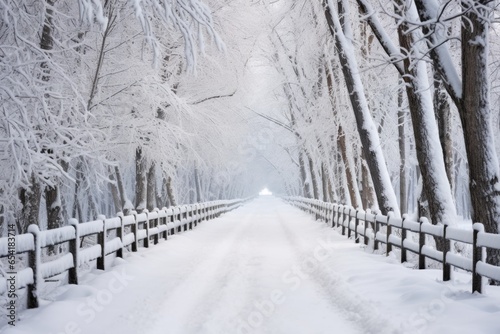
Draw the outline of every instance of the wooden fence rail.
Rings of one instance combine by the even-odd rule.
[[[37,225],[30,225],[26,234],[0,238],[0,258],[17,259],[20,254],[28,253],[28,265],[24,268],[8,265],[7,274],[16,276],[16,290],[27,288],[27,308],[38,308],[38,296],[37,291],[42,281],[68,271],[68,284],[78,284],[78,271],[81,266],[95,260],[97,269],[107,269],[106,256],[115,253],[117,257],[123,257],[125,248],[130,247],[132,252],[136,252],[141,242],[145,249],[158,243],[160,238],[166,239],[170,235],[191,229],[204,221],[215,218],[244,204],[248,199],[237,199],[235,200],[223,200],[159,209],[150,212],[146,211],[139,213],[134,211],[129,215],[125,216],[119,212],[118,217],[108,218],[100,215],[97,220],[83,223],[79,223],[76,219],[70,219],[68,226],[50,230],[41,231]],[[50,261],[42,262],[42,249],[56,246],[64,243],[68,244],[68,251],[50,257]],[[85,246],[81,245],[84,237],[96,235],[98,240],[95,245]],[[7,288],[7,278],[0,277],[0,296],[6,294]]]
[[[298,197],[284,197],[283,199],[293,205],[305,211],[315,215],[315,219],[322,219],[332,227],[337,227],[341,229],[341,233],[349,238],[353,235],[356,244],[361,239],[365,245],[371,245],[375,251],[379,248],[379,244],[386,244],[386,256],[390,253],[395,246],[401,250],[401,262],[407,262],[407,251],[414,253],[418,256],[418,269],[425,269],[425,259],[429,258],[442,264],[442,273],[443,281],[450,280],[452,266],[472,273],[472,292],[482,292],[482,277],[500,281],[500,267],[488,264],[484,259],[484,249],[500,249],[500,234],[484,233],[484,226],[480,223],[474,223],[471,230],[462,229],[444,224],[433,225],[425,218],[421,218],[417,221],[411,221],[406,214],[401,218],[395,217],[391,212],[387,216],[353,208],[349,206],[325,202],[313,199]],[[461,254],[450,252],[450,246],[452,240],[472,246],[472,258],[465,257]],[[431,246],[426,244],[426,235],[444,238],[445,242],[444,251],[440,251]],[[407,232],[413,232],[417,237],[413,238]]]

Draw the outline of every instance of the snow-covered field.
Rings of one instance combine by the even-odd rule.
[[[500,333],[500,288],[487,287],[484,295],[470,294],[470,275],[455,273],[453,282],[441,283],[439,270],[417,271],[399,264],[396,258],[373,254],[302,212],[273,197],[263,196],[245,206],[212,221],[206,222],[194,230],[173,236],[166,242],[127,256],[125,260],[116,259],[114,267],[107,272],[93,271],[83,276],[81,286],[60,286],[44,300],[40,309],[22,311],[15,327],[3,326],[1,333],[135,333],[148,334],[181,333],[413,333]]]

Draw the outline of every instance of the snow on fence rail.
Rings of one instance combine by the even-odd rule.
[[[379,249],[379,243],[386,244],[386,256],[391,252],[393,246],[401,249],[401,262],[407,262],[407,251],[415,253],[418,257],[418,269],[425,269],[425,257],[442,263],[443,281],[450,281],[450,267],[453,266],[472,273],[472,292],[482,292],[482,277],[500,281],[500,267],[489,264],[485,262],[483,249],[489,248],[494,249],[500,249],[500,234],[484,233],[484,226],[480,223],[474,223],[472,230],[466,230],[442,224],[434,225],[430,224],[426,218],[420,218],[418,222],[409,219],[404,214],[402,219],[394,217],[391,212],[387,216],[357,209],[349,206],[325,202],[318,200],[300,197],[282,197],[285,201],[305,211],[315,215],[316,219],[322,219],[333,227],[340,227],[342,235],[346,234],[349,239],[354,232],[354,239],[357,244],[362,236],[364,245],[369,245],[370,240],[374,250]],[[449,251],[451,241],[457,241],[472,246],[472,259],[465,257],[460,254]],[[426,244],[426,235],[443,238],[447,245],[444,251],[440,251]],[[418,242],[407,236],[407,232],[412,232],[416,234]],[[392,232],[397,229],[398,234]],[[385,226],[385,232],[381,228]]]
[[[151,212],[145,211],[141,213],[133,211],[131,215],[124,216],[120,212],[117,217],[107,218],[101,215],[97,220],[83,223],[79,223],[76,219],[70,219],[69,225],[52,230],[40,231],[37,225],[29,225],[28,233],[15,236],[15,256],[28,252],[28,267],[17,270],[17,289],[27,288],[27,308],[35,308],[39,305],[38,301],[37,290],[42,281],[68,271],[68,284],[78,284],[78,272],[80,266],[96,259],[96,269],[106,270],[106,256],[115,252],[117,257],[123,258],[124,249],[130,246],[131,252],[136,252],[141,241],[145,249],[158,243],[161,238],[166,239],[170,235],[191,229],[204,221],[213,219],[244,204],[249,199],[222,200],[189,205],[178,206],[171,208],[156,209]],[[42,248],[53,247],[63,243],[69,243],[68,252],[60,254],[46,262],[42,262]],[[9,238],[0,238],[0,259],[13,255],[8,246]],[[97,235],[97,244],[85,247],[80,246],[83,237]],[[2,279],[0,283],[0,296],[6,293],[6,280]]]

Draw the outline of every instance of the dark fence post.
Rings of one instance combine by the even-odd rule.
[[[138,227],[137,212],[133,210],[134,222],[131,226],[131,231],[134,235],[134,240],[132,244],[132,252],[137,252],[138,250]]]
[[[124,229],[123,214],[124,213],[120,212],[116,215],[119,217],[120,221],[120,227],[116,230],[117,235],[122,243],[122,247],[119,248],[116,253],[116,256],[120,258],[123,258],[123,249]]]
[[[387,218],[386,238],[386,256],[389,256],[389,254],[392,250],[392,245],[389,240],[392,233],[392,227],[390,224],[391,216],[392,218],[393,214],[392,212],[389,212]]]
[[[446,260],[447,254],[450,249],[450,241],[446,239],[446,234],[448,225],[444,223],[443,228],[443,237],[444,241],[443,258],[443,281],[449,281],[451,277],[451,271],[450,264],[448,264]]]
[[[28,232],[33,235],[34,243],[34,250],[29,252],[28,258],[29,266],[32,270],[33,274],[33,283],[27,286],[27,308],[31,309],[34,308],[38,308],[39,304],[38,299],[38,293],[37,289],[40,287],[39,283],[42,278],[39,275],[38,267],[41,263],[41,250],[39,236],[40,231],[37,225],[32,224],[28,228]]]
[[[340,223],[341,217],[342,212],[340,211],[343,211],[343,205],[338,205],[337,208],[337,219],[334,227],[338,227]]]
[[[374,217],[374,231],[373,236],[374,234],[373,251],[378,250],[378,247],[377,234],[379,230],[379,224],[377,220],[377,214],[375,214]]]
[[[342,235],[345,235],[345,224],[344,226],[345,218],[345,212],[346,206],[344,206],[342,212],[341,229],[342,227]]]
[[[338,205],[339,204],[333,204],[332,207],[332,217],[331,228],[334,228],[335,226],[335,216],[337,215]]]
[[[347,228],[347,232],[348,240],[351,236],[351,231],[350,227],[351,217],[351,213],[352,207],[349,207],[348,214]]]
[[[359,209],[356,209],[355,218],[355,228],[354,233],[355,243],[359,243],[358,232],[359,219],[358,217]]]
[[[367,232],[368,222],[366,217],[367,213],[368,210],[365,211],[364,226],[364,245],[368,245],[368,239]]]
[[[159,211],[161,211],[157,208],[155,208],[154,211],[156,213],[156,217],[153,222],[154,228],[156,228],[157,232],[154,236],[154,245],[158,244],[159,243],[160,231],[159,233],[160,224]]]
[[[407,252],[405,247],[404,246],[404,240],[405,240],[407,235],[407,231],[404,226],[405,221],[407,218],[407,214],[404,214],[403,217],[402,221],[401,240],[401,263],[403,263],[407,261]]]
[[[143,246],[146,248],[149,248],[150,244],[150,228],[149,211],[146,209],[145,208],[142,212],[146,214],[146,221],[143,223],[146,231],[146,237],[143,242]]]
[[[477,273],[477,266],[478,262],[482,260],[482,247],[478,247],[478,236],[480,232],[484,232],[484,225],[478,223],[473,224],[473,228],[472,261],[472,292],[476,292],[482,293],[482,279],[481,275]]]
[[[194,222],[193,220],[194,227],[197,227],[197,225],[199,217],[199,213],[198,204],[196,204],[198,203],[194,204],[193,209],[193,216]]]
[[[102,220],[102,229],[97,235],[98,243],[101,247],[101,256],[97,259],[97,263],[96,267],[101,270],[105,270],[105,266],[106,246],[106,231],[105,216],[101,215],[100,214],[97,218],[98,220]]]
[[[420,218],[419,221],[420,222],[419,227],[419,250],[418,257],[419,265],[419,269],[425,269],[425,257],[422,251],[423,251],[423,247],[425,246],[425,235],[422,231],[422,226],[424,223],[426,219],[424,218]]]
[[[193,205],[189,205],[188,208],[188,212],[187,214],[189,222],[189,229],[192,230],[193,228]]]
[[[79,234],[78,221],[75,219],[70,219],[69,224],[73,226],[75,230],[75,238],[69,241],[69,250],[73,257],[73,268],[68,269],[68,284],[78,284],[78,267],[79,263],[78,252],[79,243],[80,239]]]
[[[316,199],[313,204],[313,206],[315,214],[315,220],[318,220],[320,218],[319,211],[319,204]]]

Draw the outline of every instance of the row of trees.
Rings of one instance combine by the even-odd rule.
[[[80,221],[92,220],[99,214],[113,215],[118,211],[150,209],[183,203],[243,196],[258,190],[240,181],[247,171],[243,168],[229,168],[227,160],[240,167],[239,160],[244,158],[238,151],[239,138],[247,135],[242,123],[242,102],[223,103],[227,100],[241,101],[239,82],[250,43],[233,44],[235,37],[244,37],[250,33],[238,21],[242,14],[231,15],[241,4],[229,1],[171,0],[166,1],[90,0],[67,1],[47,0],[8,0],[0,2],[0,138],[0,223],[2,234],[8,224],[16,224],[19,233],[24,232],[29,224],[37,223],[43,228],[54,228],[66,224],[68,217],[75,217]],[[241,28],[238,36],[232,33],[235,27]]]
[[[498,110],[492,109],[498,100],[498,46],[491,37],[497,35],[496,2],[475,0],[461,1],[417,0],[412,1],[324,0],[315,2],[297,2],[272,8],[278,18],[270,28],[274,55],[269,59],[283,82],[281,96],[284,108],[263,116],[287,131],[296,143],[286,148],[299,171],[300,181],[287,180],[289,193],[331,201],[339,201],[359,207],[378,208],[383,214],[393,210],[396,214],[411,212],[427,217],[434,223],[456,224],[459,215],[484,224],[488,232],[497,233],[500,220],[500,188],[495,131],[499,123]],[[500,264],[500,253],[490,249],[486,257],[489,263]],[[438,249],[447,246],[440,240],[436,240]],[[291,169],[283,164],[283,170]]]
[[[380,2],[368,0],[277,1],[271,2],[176,0],[115,0],[66,2],[62,1],[7,0],[0,3],[3,19],[0,23],[0,171],[0,224],[16,222],[21,233],[32,221],[50,229],[61,225],[71,216],[83,221],[93,219],[98,213],[113,214],[118,211],[158,207],[255,193],[266,182],[272,190],[388,211],[426,215],[435,223],[454,223],[460,215],[484,223],[488,232],[498,233],[500,210],[496,130],[500,121],[492,106],[498,103],[498,45],[489,37],[497,33],[495,1],[388,0]],[[500,264],[500,253],[488,252],[488,262]],[[437,239],[437,247],[447,247]]]

